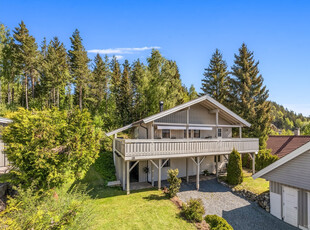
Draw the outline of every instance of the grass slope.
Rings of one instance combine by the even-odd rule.
[[[89,170],[82,181],[78,182],[85,185],[91,197],[88,203],[89,207],[95,212],[95,217],[90,229],[173,229],[195,229],[193,224],[188,223],[179,217],[179,211],[175,205],[168,199],[164,196],[162,192],[155,189],[132,192],[130,195],[125,195],[126,193],[119,188],[110,188],[106,187],[107,181],[115,179],[115,174],[112,155],[109,151],[101,154],[100,158],[96,162]]]

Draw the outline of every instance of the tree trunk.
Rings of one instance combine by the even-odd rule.
[[[59,89],[57,86],[56,96],[57,104],[58,109],[59,107],[60,102],[58,101],[60,101],[59,96],[60,98],[59,93]]]
[[[80,86],[79,89],[79,105],[81,111],[82,109],[82,86]]]
[[[53,90],[53,104],[55,107],[56,101],[56,93],[54,92],[56,92],[54,87]]]
[[[35,98],[35,92],[34,87],[35,83],[35,79],[32,75],[31,77],[32,87],[32,98]]]
[[[8,98],[8,103],[10,106],[11,102],[11,94],[10,87],[10,83],[8,83],[8,90],[7,94]]]
[[[24,92],[25,90],[25,99],[26,109],[28,110],[29,109],[28,104],[28,80],[27,82],[28,78],[27,80],[27,74],[25,77],[24,88],[25,86]]]
[[[11,102],[14,103],[14,87],[12,87],[11,94]]]

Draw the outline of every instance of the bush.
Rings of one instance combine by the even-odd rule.
[[[205,221],[209,224],[210,228],[210,230],[233,230],[233,227],[230,225],[228,223],[225,219],[216,215],[208,215],[205,217]]]
[[[193,222],[201,222],[203,218],[204,217],[202,217],[205,212],[202,201],[201,199],[190,199],[188,203],[182,205],[181,215],[187,220]]]
[[[264,168],[273,163],[279,159],[278,156],[274,155],[271,154],[271,150],[269,149],[262,149],[264,150],[260,150],[258,154],[256,155],[255,166],[256,170],[258,171]]]
[[[177,177],[179,173],[178,169],[169,169],[168,172],[168,179],[167,179],[170,185],[169,184],[169,189],[168,193],[170,197],[174,197],[179,192],[181,181],[181,179]]]
[[[5,152],[13,168],[11,172],[15,177],[14,182],[26,188],[34,184],[38,188],[46,189],[60,186],[71,177],[81,178],[98,156],[100,145],[100,133],[94,127],[89,113],[85,111],[75,110],[70,112],[57,110],[31,111],[20,109],[8,116],[14,121],[8,126],[3,129],[3,140],[7,145]]]
[[[243,182],[242,163],[240,154],[234,148],[232,152],[229,156],[229,158],[227,168],[227,182],[232,185],[236,185],[239,184]]]
[[[252,169],[252,160],[249,155],[250,154],[244,154],[240,155],[242,156],[242,166],[243,168]]]
[[[84,192],[79,192],[76,188],[68,192],[63,189],[52,190],[42,193],[35,192],[35,190],[30,187],[24,190],[22,189],[17,189],[18,195],[13,198],[9,198],[7,207],[4,211],[0,213],[0,229],[16,230],[31,229],[49,229],[53,230],[60,229],[87,229],[94,218],[88,203],[87,205],[88,196]]]

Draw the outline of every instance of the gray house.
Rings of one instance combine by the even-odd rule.
[[[4,144],[1,137],[1,133],[0,135],[0,173],[4,171],[5,171],[5,170],[9,163],[4,153]],[[4,127],[8,125],[8,124],[12,122],[12,120],[6,118],[0,117],[0,126]]]
[[[190,176],[196,176],[196,186],[199,190],[199,175],[205,170],[218,175],[218,172],[225,169],[228,156],[235,147],[240,153],[249,153],[253,160],[254,166],[255,154],[259,149],[259,142],[257,138],[242,138],[242,127],[250,127],[249,123],[206,94],[201,97],[167,110],[163,111],[161,106],[160,112],[152,116],[143,119],[105,134],[108,136],[113,136],[113,155],[117,178],[129,195],[130,189],[130,183],[135,182],[149,183],[154,186],[156,180],[159,188],[161,188],[161,180],[166,180],[168,168],[179,168],[179,177],[185,177],[188,182]],[[132,134],[131,139],[122,139],[117,137],[117,133],[127,130],[130,129]],[[232,138],[232,128],[239,130],[239,138]]]
[[[253,175],[254,180],[259,177],[264,178],[270,182],[270,212],[275,216],[294,226],[304,229],[310,229],[310,142],[308,142],[260,171]]]

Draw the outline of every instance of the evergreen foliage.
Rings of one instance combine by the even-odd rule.
[[[258,171],[262,170],[264,168],[273,163],[279,159],[277,155],[272,155],[270,149],[266,149],[264,150],[260,150],[258,154],[256,155],[255,164],[255,169]]]
[[[255,61],[253,52],[249,51],[244,42],[239,50],[239,54],[235,56],[235,60],[232,69],[232,76],[233,74],[232,83],[230,109],[235,112],[244,119],[251,123],[251,127],[243,131],[243,136],[248,137],[259,137],[260,144],[260,148],[263,149],[266,147],[266,142],[270,130],[271,118],[270,114],[271,106],[268,100],[269,92],[263,84],[263,77],[259,74],[258,65],[260,63]]]
[[[181,212],[180,213],[185,219],[191,222],[200,222],[203,220],[203,216],[205,212],[202,201],[201,199],[193,199],[191,198],[187,203],[183,203]]]
[[[241,184],[243,180],[242,163],[241,157],[239,152],[237,150],[233,149],[232,153],[229,156],[229,158],[227,166],[227,182],[232,185],[234,185]]]
[[[216,215],[207,215],[205,218],[206,223],[208,223],[210,227],[210,230],[233,230],[233,227],[230,225],[228,223],[225,219]]]
[[[175,196],[179,191],[182,180],[181,179],[177,177],[179,173],[179,170],[177,169],[169,169],[168,172],[168,180],[167,178],[169,185],[169,189],[168,193],[171,198]]]
[[[89,113],[85,111],[75,110],[67,112],[55,109],[42,111],[29,111],[24,109],[20,109],[8,116],[13,122],[9,126],[5,127],[2,134],[3,140],[7,145],[5,152],[13,168],[10,172],[16,177],[14,182],[24,187],[29,187],[31,184],[38,188],[47,189],[60,186],[71,177],[81,178],[98,156],[100,144],[100,133],[94,127]]]
[[[230,82],[229,73],[227,69],[227,65],[225,61],[223,59],[222,55],[218,49],[217,48],[214,54],[213,54],[209,64],[208,68],[206,68],[204,73],[204,77],[202,80],[202,85],[201,89],[204,93],[209,95],[219,102],[225,105],[227,103],[230,87]]]

